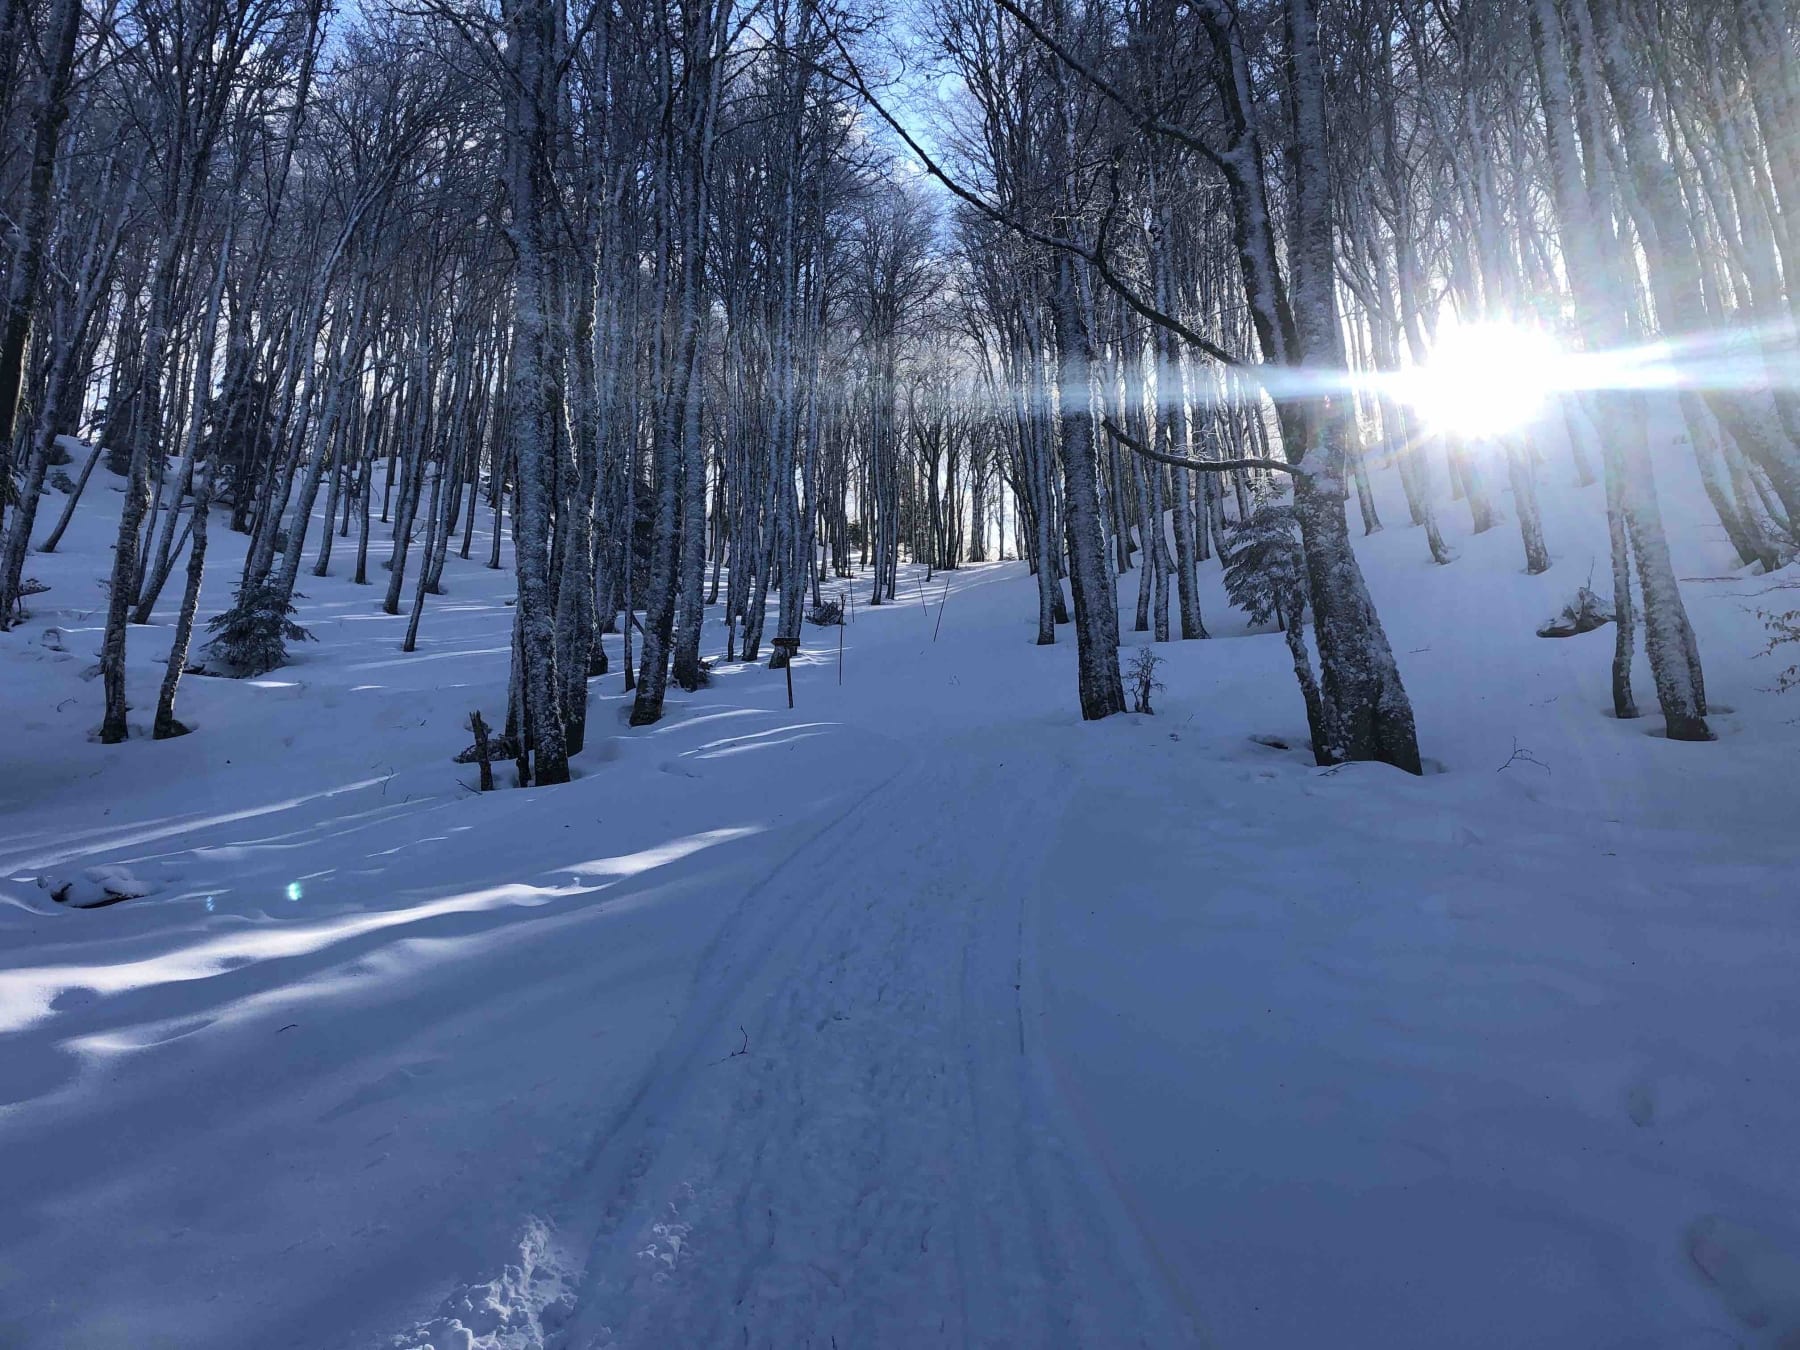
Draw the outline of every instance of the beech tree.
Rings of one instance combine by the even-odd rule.
[[[1793,16],[1765,0],[1502,0],[1238,0],[933,0],[906,30],[847,0],[461,0],[337,12],[315,0],[10,0],[1,30],[0,470],[0,628],[24,612],[32,547],[56,549],[101,464],[123,486],[102,636],[100,739],[127,738],[126,650],[137,626],[174,630],[151,733],[184,733],[175,708],[187,670],[244,675],[294,659],[303,566],[362,585],[406,653],[433,642],[433,606],[487,522],[490,568],[511,541],[517,584],[508,707],[493,742],[524,784],[565,782],[588,742],[589,682],[618,674],[641,726],[723,660],[785,662],[809,615],[850,585],[872,606],[901,599],[901,577],[1016,555],[1030,571],[1037,643],[1075,637],[1076,702],[1090,720],[1121,711],[1120,595],[1153,641],[1206,639],[1205,569],[1230,563],[1234,596],[1275,596],[1318,761],[1422,766],[1410,702],[1352,536],[1417,528],[1420,556],[1454,571],[1462,541],[1510,520],[1531,575],[1564,561],[1540,500],[1590,488],[1607,513],[1615,625],[1613,711],[1637,715],[1630,666],[1642,643],[1668,736],[1708,737],[1703,671],[1663,529],[1655,444],[1670,409],[1722,534],[1744,567],[1773,570],[1794,557],[1800,508],[1800,401],[1772,372],[1795,301],[1800,174]],[[1532,423],[1485,435],[1436,418],[1417,390],[1459,328],[1535,333],[1579,372]],[[245,536],[231,603],[205,612],[215,526]],[[946,98],[878,78],[896,40]],[[1684,354],[1669,388],[1644,386],[1642,349],[1662,341]],[[1374,483],[1392,466],[1405,506],[1384,520]]]

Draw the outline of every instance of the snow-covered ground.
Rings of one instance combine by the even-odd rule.
[[[571,786],[474,794],[475,769],[451,764],[470,708],[504,714],[511,575],[452,557],[412,655],[372,589],[306,575],[300,618],[320,639],[266,678],[184,682],[185,739],[99,746],[96,653],[117,483],[98,475],[62,553],[27,563],[52,588],[0,651],[0,1346],[20,1347],[1035,1346],[1781,1346],[1800,1338],[1800,696],[1773,696],[1754,594],[1776,580],[1733,574],[1689,468],[1672,458],[1662,484],[1714,702],[1716,743],[1675,744],[1607,715],[1611,630],[1554,642],[1532,634],[1605,560],[1601,488],[1573,489],[1559,461],[1544,482],[1552,571],[1527,578],[1511,524],[1476,539],[1446,502],[1457,562],[1436,569],[1383,471],[1384,531],[1359,545],[1437,771],[1416,779],[1376,765],[1317,770],[1302,751],[1304,720],[1280,637],[1246,634],[1205,566],[1208,641],[1167,644],[1156,715],[1077,720],[1072,643],[1035,648],[1033,586],[1016,562],[903,581],[900,604],[857,609],[845,634],[809,628],[790,712],[779,672],[731,666],[652,729],[628,729],[618,676],[594,680],[590,741]],[[167,615],[131,634],[135,716],[146,724],[168,642]],[[243,541],[218,529],[204,614],[223,606]]]

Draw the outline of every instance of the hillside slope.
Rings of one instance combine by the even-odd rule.
[[[1677,745],[1606,714],[1611,630],[1550,642],[1532,633],[1606,558],[1600,487],[1544,486],[1552,571],[1527,578],[1513,527],[1456,539],[1457,562],[1433,568],[1387,471],[1376,476],[1388,529],[1359,543],[1435,772],[1313,767],[1284,645],[1225,608],[1215,562],[1203,568],[1210,641],[1166,644],[1156,715],[1078,721],[1071,640],[1034,647],[1032,582],[1017,562],[902,578],[899,604],[865,608],[840,632],[808,628],[790,711],[779,673],[733,665],[654,728],[629,729],[618,676],[594,680],[591,743],[570,786],[475,794],[473,768],[452,764],[470,708],[504,714],[512,577],[453,556],[412,655],[370,589],[307,576],[299,619],[318,637],[266,678],[184,682],[184,739],[97,745],[99,608],[118,484],[98,477],[62,552],[27,564],[52,588],[0,647],[9,723],[0,769],[0,1343],[28,1347],[771,1345],[1777,1345],[1800,1332],[1800,836],[1794,831],[1800,703],[1768,693],[1757,594],[1780,580],[1734,574],[1687,468],[1663,467],[1677,558],[1718,712],[1713,744]],[[135,716],[147,722],[169,635],[166,615],[130,636]],[[243,541],[220,530],[203,614],[223,607]],[[143,897],[87,911],[52,901],[111,883]]]

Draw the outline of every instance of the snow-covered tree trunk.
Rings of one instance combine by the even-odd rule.
[[[506,182],[514,258],[514,341],[508,395],[510,434],[517,467],[518,497],[515,547],[520,637],[514,656],[524,667],[518,681],[535,750],[534,779],[540,786],[567,782],[570,775],[559,700],[550,576],[550,521],[554,448],[548,370],[552,265],[546,251],[555,192],[548,177],[555,136],[547,121],[556,107],[556,10],[547,0],[505,0],[508,69],[514,85],[505,105]]]
[[[1417,774],[1421,767],[1411,707],[1384,630],[1374,608],[1348,536],[1344,511],[1344,466],[1354,433],[1353,410],[1349,398],[1333,393],[1304,404],[1283,422],[1283,445],[1304,447],[1296,483],[1295,508],[1304,546],[1320,667],[1320,685],[1330,739],[1329,753],[1338,759],[1377,759]],[[1343,351],[1334,286],[1335,252],[1324,68],[1319,50],[1317,17],[1309,0],[1288,0],[1287,21],[1296,174],[1292,310],[1301,366]]]
[[[1165,327],[1153,326],[1158,443],[1166,452],[1191,458],[1195,453],[1185,358],[1176,336]],[[1180,468],[1172,470],[1172,517],[1175,546],[1175,567],[1181,635],[1184,640],[1207,637],[1199,603],[1195,537],[1197,523],[1204,538],[1205,520],[1196,521],[1191,504],[1193,493],[1192,474]],[[1177,310],[1176,291],[1170,255],[1172,222],[1167,201],[1157,201],[1157,228],[1152,231],[1150,242],[1158,308],[1169,314]],[[1154,170],[1150,189],[1155,194]]]
[[[36,412],[17,508],[9,518],[0,550],[0,630],[10,625],[19,594],[24,564],[51,456],[59,436],[73,427],[80,411],[79,378],[101,308],[111,291],[114,263],[126,225],[132,192],[117,192],[104,209],[95,211],[83,242],[74,297],[56,310],[49,331],[50,353],[44,380],[44,403]],[[67,504],[71,513],[79,494],[79,485]],[[93,458],[82,474],[84,484]],[[67,513],[52,540],[60,535]]]
[[[1631,334],[1607,205],[1593,187],[1593,164],[1584,171],[1576,140],[1577,120],[1596,125],[1598,80],[1588,37],[1578,21],[1566,30],[1554,0],[1532,0],[1529,20],[1550,151],[1554,197],[1582,334],[1591,350],[1605,350],[1626,344]],[[1648,451],[1648,415],[1643,394],[1632,390],[1611,390],[1595,395],[1608,452],[1609,504],[1620,518],[1637,564],[1644,605],[1645,639],[1668,737],[1679,740],[1710,739],[1697,651],[1668,554]],[[1615,658],[1615,704],[1627,703],[1630,697],[1621,688]],[[1623,572],[1614,543],[1615,588]]]
[[[574,756],[584,747],[587,716],[587,686],[595,644],[595,517],[597,512],[602,437],[599,378],[595,362],[596,278],[586,261],[575,263],[574,318],[570,327],[567,360],[571,387],[567,430],[574,459],[573,483],[558,518],[558,532],[562,537],[555,615],[556,666],[561,682],[560,701],[568,753]]]
[[[1266,361],[1282,368],[1338,369],[1342,343],[1335,296],[1336,255],[1324,69],[1318,46],[1317,17],[1309,0],[1287,0],[1284,34],[1288,60],[1287,93],[1293,143],[1293,227],[1290,233],[1291,298],[1284,287],[1253,116],[1250,64],[1237,14],[1224,0],[1206,0],[1199,10],[1221,60],[1220,91],[1233,127],[1232,146],[1224,158],[1237,225],[1237,246],[1253,323]],[[1319,761],[1380,760],[1417,774],[1422,770],[1411,706],[1349,538],[1345,515],[1347,454],[1354,431],[1349,398],[1330,386],[1311,396],[1284,391],[1275,396],[1284,451],[1300,471],[1294,475],[1296,519],[1300,529],[1319,656],[1323,735],[1315,735],[1314,752]]]
[[[1659,138],[1660,132],[1614,0],[1569,0],[1571,8],[1584,4],[1593,27],[1592,50],[1585,42],[1577,49],[1607,86],[1620,132],[1624,157],[1646,225],[1644,235],[1651,281],[1663,327],[1678,335],[1702,332],[1711,326],[1703,294],[1701,254],[1691,217]],[[1722,432],[1766,472],[1790,519],[1800,518],[1800,450],[1783,428],[1772,395],[1764,388],[1711,391],[1704,397]],[[1690,435],[1696,439],[1708,433],[1690,419]],[[1696,409],[1694,400],[1683,400],[1684,413]],[[1584,34],[1584,26],[1578,22],[1574,32]]]
[[[39,289],[52,221],[53,193],[63,128],[68,116],[75,69],[76,46],[83,10],[82,0],[56,0],[41,38],[42,77],[33,114],[32,148],[21,198],[6,207],[6,242],[10,248],[3,310],[0,314],[0,473],[10,473],[15,417],[24,378],[33,322],[40,300]]]
[[[653,384],[660,394],[652,431],[651,506],[651,537],[646,566],[648,588],[644,599],[643,644],[636,680],[636,696],[630,718],[632,725],[648,725],[660,719],[668,675],[669,645],[672,634],[678,582],[682,414],[676,388],[685,390],[685,375],[693,366],[698,338],[698,313],[689,305],[680,308],[672,365],[682,382],[666,384],[661,371],[663,344],[655,346],[659,368]],[[651,312],[662,312],[675,288],[669,284],[670,253],[676,246],[672,172],[667,149],[658,155],[656,170],[659,228],[664,253],[657,274],[657,303]],[[628,672],[630,648],[629,636],[626,647]],[[628,515],[628,528],[636,522]]]
[[[1083,718],[1091,721],[1124,711],[1126,705],[1118,658],[1118,618],[1112,571],[1107,561],[1099,510],[1095,434],[1090,404],[1091,339],[1082,322],[1072,259],[1066,254],[1058,254],[1051,314],[1058,360],[1059,447],[1066,493],[1069,567],[1077,645],[1078,686]]]

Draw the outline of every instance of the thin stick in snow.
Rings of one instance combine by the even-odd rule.
[[[1516,762],[1531,764],[1543,769],[1547,774],[1552,772],[1549,766],[1533,756],[1528,748],[1521,747],[1515,736],[1513,740],[1513,748],[1512,753],[1508,760],[1499,767],[1495,772],[1502,772]]]

